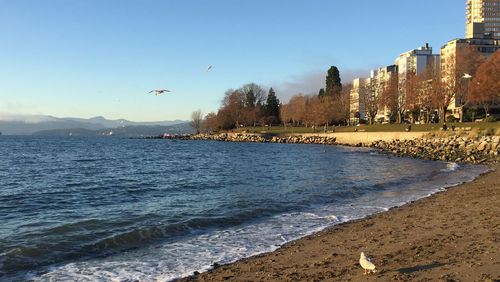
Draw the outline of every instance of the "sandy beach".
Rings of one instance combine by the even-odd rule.
[[[358,220],[337,225],[307,237],[288,243],[276,251],[241,260],[231,264],[218,266],[208,272],[182,279],[188,281],[354,281],[500,281],[500,167],[496,166],[494,171],[484,174],[472,182],[457,186],[418,201]],[[365,276],[358,261],[362,250],[373,260],[379,272]]]

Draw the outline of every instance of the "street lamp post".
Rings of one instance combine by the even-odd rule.
[[[468,91],[469,78],[470,80],[473,76],[467,73],[464,73],[462,77],[463,80],[464,78],[466,82],[466,86],[464,91]],[[461,124],[463,122],[464,108],[464,102],[463,104],[461,100],[460,107],[460,120]],[[464,95],[466,97],[467,95],[468,94]],[[474,121],[473,117],[472,120],[473,121]]]

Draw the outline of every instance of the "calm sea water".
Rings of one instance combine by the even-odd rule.
[[[471,180],[488,167],[428,161],[381,155],[370,149],[316,145],[237,143],[132,139],[108,137],[56,137],[0,136],[0,280],[81,281],[110,280],[125,280],[164,281],[209,269],[214,262],[225,263],[275,249],[282,244],[335,224],[386,210],[391,207],[426,196],[448,186]]]

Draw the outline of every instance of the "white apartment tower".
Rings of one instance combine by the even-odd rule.
[[[426,42],[425,46],[420,47],[417,49],[411,50],[402,54],[397,58],[395,63],[398,68],[398,80],[400,96],[401,101],[404,101],[406,98],[406,86],[408,82],[407,79],[410,72],[417,74],[424,72],[427,68],[432,67],[434,68],[434,71],[439,72],[440,62],[440,54],[432,54],[432,48]]]
[[[500,39],[500,0],[467,0],[466,5],[467,5],[466,18],[466,38],[473,38],[473,27],[474,23],[484,23],[485,32],[489,32],[496,39]]]

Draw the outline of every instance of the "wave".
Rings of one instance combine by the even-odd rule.
[[[65,261],[109,255],[136,248],[143,245],[154,243],[161,239],[166,240],[191,234],[197,234],[216,227],[225,228],[239,224],[252,217],[252,212],[242,212],[232,217],[199,217],[164,226],[154,226],[147,228],[142,228],[121,232],[117,232],[113,235],[102,238],[103,233],[110,233],[102,231],[105,225],[109,230],[124,229],[120,227],[133,225],[135,221],[140,222],[145,218],[151,219],[159,216],[154,214],[147,214],[133,220],[122,222],[112,222],[94,219],[58,226],[31,235],[40,238],[58,238],[57,243],[41,242],[33,246],[21,246],[0,254],[0,274],[24,270],[28,270],[59,263]],[[265,213],[263,209],[256,212]]]
[[[95,162],[99,160],[97,159],[76,159],[72,161],[79,162]]]
[[[158,228],[142,229],[108,238],[92,245],[102,251],[96,252],[103,254],[103,250],[116,250],[128,246],[128,251],[109,254],[110,258],[98,258],[61,265],[52,269],[48,273],[31,276],[38,280],[71,280],[83,273],[88,273],[87,278],[91,280],[131,279],[144,280],[169,280],[189,275],[196,271],[207,271],[215,261],[221,264],[235,261],[242,258],[273,250],[286,243],[311,234],[332,225],[366,216],[375,213],[387,211],[391,207],[403,204],[410,200],[421,198],[452,185],[457,181],[471,180],[486,168],[469,167],[461,170],[454,170],[454,182],[426,182],[414,186],[421,194],[409,193],[397,190],[381,190],[375,193],[363,195],[342,203],[318,206],[307,211],[288,212],[275,215],[255,221],[224,227],[227,222],[223,219],[212,221],[205,218],[197,218],[180,225],[173,225],[164,230]],[[179,230],[195,230],[201,226],[207,227],[204,232],[192,232],[190,237],[182,236],[172,240],[160,240],[155,244],[149,244],[139,248],[129,248],[134,244],[153,241],[158,238],[165,238],[165,232],[172,234]],[[421,185],[428,187],[422,192]],[[220,224],[222,228],[213,228]],[[140,256],[140,264],[136,261]]]

